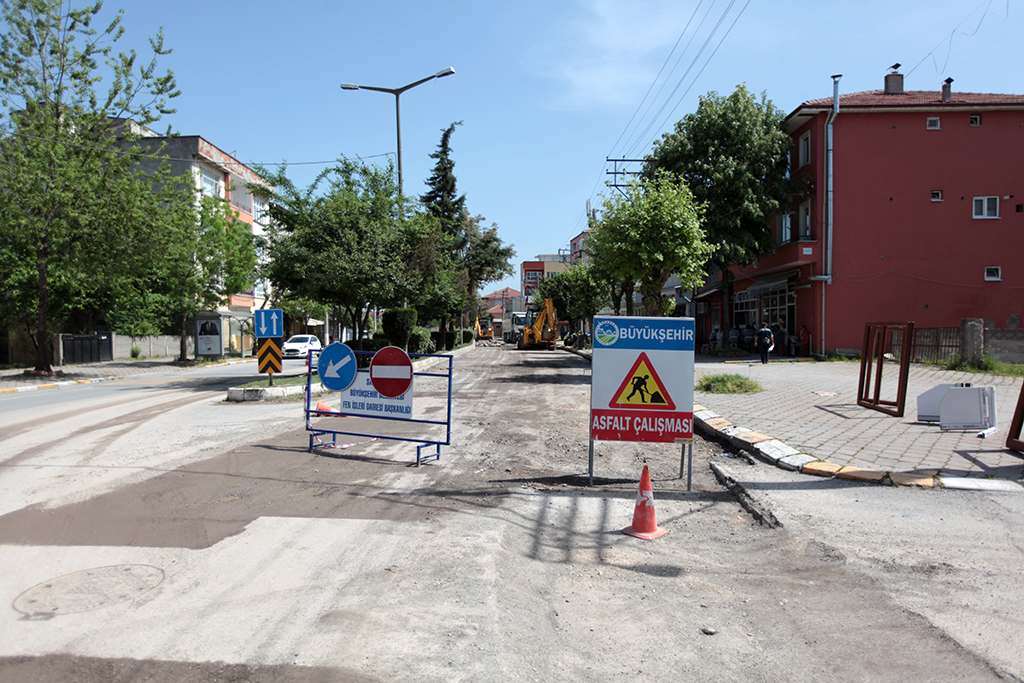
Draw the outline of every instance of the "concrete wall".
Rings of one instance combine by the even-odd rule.
[[[180,336],[154,336],[134,338],[123,335],[113,335],[113,360],[125,360],[131,358],[131,351],[134,346],[139,347],[142,357],[149,358],[170,358],[177,357],[180,352]],[[187,341],[188,352],[190,357],[194,357],[194,339],[190,336]]]
[[[985,329],[985,354],[995,360],[1010,363],[1024,364],[1024,330],[1009,330]]]

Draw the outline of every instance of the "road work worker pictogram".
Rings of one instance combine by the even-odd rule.
[[[640,353],[636,361],[609,403],[610,408],[634,408],[664,410],[675,410],[675,405],[664,386],[646,353]]]

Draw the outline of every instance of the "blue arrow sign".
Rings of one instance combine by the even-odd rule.
[[[283,313],[282,309],[261,309],[254,312],[255,320],[255,336],[257,339],[262,338],[274,338],[283,336]]]
[[[351,348],[344,344],[336,342],[330,344],[321,352],[318,362],[318,371],[321,383],[331,391],[345,391],[352,385],[355,380],[357,372],[357,365],[355,353]]]

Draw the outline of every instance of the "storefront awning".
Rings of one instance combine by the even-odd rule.
[[[798,275],[800,270],[793,270],[766,276],[755,280],[753,284],[745,290],[747,294],[754,295],[768,293],[787,289],[789,280]]]

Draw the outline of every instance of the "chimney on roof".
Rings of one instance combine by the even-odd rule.
[[[884,94],[904,94],[903,75],[896,70],[901,66],[897,63],[889,68],[893,70],[885,76],[884,85]]]
[[[951,102],[952,97],[951,94],[951,85],[954,79],[949,76],[944,82],[941,93],[941,100],[944,102]]]

